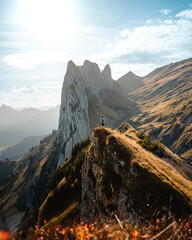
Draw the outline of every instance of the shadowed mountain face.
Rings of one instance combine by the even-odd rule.
[[[137,102],[138,106],[143,113],[133,118],[132,119],[137,126],[148,131],[153,137],[158,139],[168,147],[170,148],[175,152],[192,161],[192,97],[192,59],[189,59],[157,69],[145,77],[144,82],[145,86],[128,95]]]
[[[2,147],[18,143],[28,136],[33,136],[48,135],[53,129],[57,129],[58,125],[59,111],[59,106],[50,109],[45,111],[31,108],[21,110],[21,111],[14,110],[13,108],[3,105],[0,108],[0,147]]]
[[[40,144],[40,141],[46,136],[29,136],[22,141],[17,144],[16,144],[12,146],[6,147],[5,149],[3,148],[0,149],[0,160],[7,158],[10,160],[16,160],[22,157],[25,153],[29,152],[30,149],[35,146]]]
[[[136,75],[132,72],[131,71],[121,77],[117,81],[122,88],[128,93],[132,92],[145,85],[143,81],[144,77],[140,77]]]

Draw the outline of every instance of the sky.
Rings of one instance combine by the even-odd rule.
[[[113,80],[115,80],[130,71],[140,76],[144,76],[156,68],[171,63],[192,57],[192,0],[99,0],[95,1],[85,0],[0,0],[0,105],[5,104],[18,109],[31,107],[44,109],[55,106],[60,103],[61,90],[68,60],[72,60],[77,65],[81,65],[87,59],[98,64],[102,70],[107,63],[111,66]]]

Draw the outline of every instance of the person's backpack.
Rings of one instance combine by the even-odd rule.
[[[104,118],[101,118],[101,123],[104,124],[105,120]]]

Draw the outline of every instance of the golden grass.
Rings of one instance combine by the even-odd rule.
[[[162,159],[156,156],[150,152],[141,147],[136,141],[130,138],[129,138],[124,134],[119,133],[118,131],[114,130],[107,129],[108,134],[112,135],[116,138],[120,145],[121,145],[126,149],[128,149],[130,153],[131,152],[132,157],[131,159],[132,163],[136,162],[143,168],[159,177],[163,182],[167,183],[171,186],[182,195],[186,198],[187,202],[192,206],[192,182],[188,180],[184,177],[172,166],[168,163],[166,162]],[[172,157],[176,157],[173,153]],[[99,131],[100,127],[96,130]]]
[[[181,157],[186,158],[190,157],[191,155],[192,157],[192,149],[189,149],[188,151],[181,155]]]
[[[78,210],[79,202],[75,202],[73,203],[62,213],[57,217],[56,217],[52,219],[42,227],[42,229],[46,229],[50,227],[51,225],[56,224],[60,224],[63,220],[67,218],[67,216],[76,210]],[[43,221],[46,222],[46,219]]]
[[[146,168],[149,172],[153,173],[158,176],[161,180],[167,183],[173,187],[176,190],[187,197],[190,204],[192,207],[192,182],[184,178],[180,173],[176,171],[176,169],[169,164],[164,161],[160,158],[156,156],[144,149],[138,144],[133,140],[130,139],[123,135],[116,132],[114,135],[116,138],[125,148],[129,148],[133,154],[132,157],[132,161],[136,161],[138,164],[144,168]]]

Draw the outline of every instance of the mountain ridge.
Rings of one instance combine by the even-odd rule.
[[[77,149],[67,161],[63,163],[53,176],[49,193],[39,209],[38,218],[38,224],[43,227],[44,223],[43,220],[47,218],[48,226],[54,222],[58,224],[72,221],[73,218],[78,221],[93,222],[98,215],[104,220],[116,214],[120,215],[122,219],[128,219],[132,221],[135,219],[151,217],[154,212],[162,211],[162,206],[168,209],[179,217],[181,212],[187,214],[187,211],[191,211],[192,199],[190,188],[192,188],[192,183],[175,170],[175,168],[158,157],[142,148],[137,142],[138,139],[136,130],[125,122],[123,127],[126,131],[119,132],[122,126],[115,130],[98,127],[93,130],[91,144],[83,145],[80,143]],[[174,158],[172,153],[168,153],[167,158]],[[58,206],[54,210],[54,202],[58,201]],[[181,165],[186,164],[184,160],[181,160]],[[172,201],[170,204],[170,195],[172,195]],[[65,202],[58,200],[65,198]],[[190,171],[192,172],[192,167],[189,166]],[[58,218],[58,213],[62,215]],[[167,154],[166,148],[164,153]],[[176,161],[180,161],[178,157]],[[61,214],[68,212],[68,214]]]
[[[192,116],[191,114],[192,110],[192,98],[191,100],[192,92],[192,58],[186,60],[168,65],[160,68],[144,79],[145,86],[129,94],[129,97],[133,98],[138,103],[138,107],[142,113],[140,116],[136,116],[132,119],[135,124],[142,129],[148,130],[154,138],[156,138],[180,155],[187,156],[188,160],[192,160],[192,152],[189,152],[192,146],[191,130]]]
[[[129,93],[134,91],[145,85],[144,80],[143,82],[144,77],[141,77],[136,75],[131,71],[130,71],[124,75],[117,80],[117,81],[124,90],[126,90],[127,93]]]
[[[39,145],[40,141],[46,136],[29,136],[22,141],[12,146],[6,147],[5,151],[0,149],[0,161],[6,158],[8,158],[10,160],[18,160],[20,158],[29,151],[30,148],[37,146],[35,145]]]
[[[59,106],[50,109],[45,111],[31,108],[18,111],[10,107],[3,105],[3,107],[0,107],[0,147],[8,146],[11,145],[16,144],[25,139],[26,137],[31,136],[48,135],[53,129],[57,129],[59,116]]]

